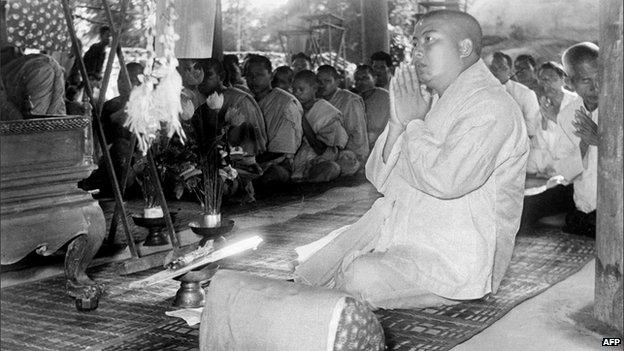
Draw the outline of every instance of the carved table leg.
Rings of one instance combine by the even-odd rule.
[[[83,234],[75,238],[69,245],[65,259],[65,274],[67,281],[67,291],[70,296],[75,297],[79,294],[82,289],[88,286],[91,286],[99,288],[95,282],[88,277],[86,270],[93,256],[90,252],[93,246],[89,244],[87,235]]]
[[[103,224],[103,216],[96,215],[91,217],[85,212],[89,224],[88,233],[79,235],[69,244],[65,259],[65,263],[66,289],[69,296],[76,298],[76,306],[81,310],[89,310],[97,308],[98,300],[103,291],[104,286],[95,282],[86,274],[86,270],[100,247],[105,235],[105,221]]]

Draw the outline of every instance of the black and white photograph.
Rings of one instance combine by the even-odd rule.
[[[0,351],[554,351],[623,350],[624,188],[623,2],[619,0],[0,0]]]

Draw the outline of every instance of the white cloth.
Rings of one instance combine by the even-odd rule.
[[[597,147],[590,145],[584,159],[582,156],[579,146],[580,138],[573,133],[577,130],[572,124],[575,120],[575,112],[583,106],[582,98],[578,97],[561,110],[560,117],[557,122],[560,128],[559,132],[562,137],[567,138],[567,142],[575,146],[574,152],[567,158],[561,161],[555,163],[557,171],[565,177],[569,181],[573,181],[574,193],[574,202],[578,210],[587,213],[594,211],[596,209],[597,191]],[[598,123],[598,109],[591,113],[592,119],[595,123]]]
[[[534,91],[533,91],[524,85],[510,79],[504,84],[506,90],[519,105],[526,124],[527,132],[529,136],[534,136],[538,128],[540,128],[541,116],[540,109],[537,97]]]
[[[578,146],[573,144],[563,132],[559,123],[549,120],[548,119],[545,130],[540,122],[539,126],[537,129],[535,135],[531,140],[531,150],[527,167],[527,172],[544,174],[550,177],[557,175],[560,170],[561,172],[562,166],[570,162],[570,158],[574,156]],[[556,120],[561,122],[562,114],[566,112],[566,107],[580,98],[577,94],[563,89],[563,96]]]
[[[193,326],[200,323],[202,314],[204,307],[200,307],[198,308],[188,308],[171,311],[167,311],[164,313],[168,316],[180,318],[184,320],[189,326]]]
[[[409,123],[404,133],[399,136],[386,163],[381,159],[388,132],[387,126],[377,141],[366,166],[367,177],[383,195],[360,220],[339,235],[348,235],[352,228],[365,234],[375,233],[371,242],[375,251],[394,255],[411,269],[401,271],[405,280],[409,280],[412,285],[448,299],[475,299],[496,291],[510,260],[521,216],[526,165],[529,149],[525,124],[518,106],[480,60],[461,74],[433,106],[423,121],[416,120]],[[314,284],[328,284],[326,271],[337,268],[324,263],[332,261],[330,257],[316,260],[314,256],[339,252],[333,248],[320,251],[298,267],[296,273],[304,281]],[[345,260],[354,260],[353,254],[366,254],[366,249],[350,254]]]
[[[307,176],[307,172],[314,161],[322,160],[335,161],[338,156],[339,150],[343,149],[347,143],[348,139],[348,135],[342,124],[342,119],[341,112],[327,101],[323,99],[318,99],[311,108],[301,117],[307,120],[317,139],[327,147],[322,155],[317,155],[315,151],[304,136],[302,139],[301,144],[294,157],[293,169],[292,179],[301,179]]]
[[[314,351],[319,350],[333,350],[336,333],[338,329],[340,318],[345,306],[345,300],[349,295],[338,291],[262,277],[249,273],[226,270],[219,270],[212,280],[206,295],[206,301],[201,318],[199,345],[201,350],[269,350],[273,351],[302,350]]]
[[[346,150],[351,150],[357,155],[359,160],[364,164],[370,152],[369,146],[364,100],[360,96],[347,90],[338,88],[328,102],[341,111],[343,125],[348,135],[348,141],[345,147]]]

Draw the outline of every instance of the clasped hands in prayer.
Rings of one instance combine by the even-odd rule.
[[[396,69],[395,74],[390,83],[390,115],[388,135],[383,149],[382,156],[384,162],[387,162],[390,153],[397,139],[411,121],[416,119],[423,120],[430,109],[432,100],[430,96],[425,97],[422,92],[416,70],[412,64],[403,63]]]
[[[545,96],[540,96],[538,100],[540,110],[542,117],[542,129],[545,130],[547,129],[547,121],[550,120],[555,123],[557,123],[557,116],[559,112],[561,103],[563,99],[563,93],[559,94],[553,94],[554,96],[552,99]]]
[[[590,145],[597,146],[599,138],[598,131],[598,127],[596,123],[591,119],[591,114],[582,106],[580,109],[575,111],[575,121],[571,123],[577,130],[573,133],[580,138],[582,143],[587,144],[580,146],[582,150],[588,146],[585,145]]]
[[[404,129],[410,121],[417,119],[423,120],[430,108],[431,104],[431,100],[430,96],[425,97],[422,93],[419,80],[414,65],[406,63],[401,63],[395,72],[395,74],[390,83],[390,122],[396,126]]]

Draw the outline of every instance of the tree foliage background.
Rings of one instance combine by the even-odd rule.
[[[260,9],[253,7],[250,0],[224,0],[223,25],[224,51],[235,51],[237,47],[237,25],[239,18],[244,25],[242,32],[242,41],[241,50],[248,51],[280,51],[284,49],[281,45],[279,31],[289,29],[305,27],[306,23],[300,18],[301,16],[328,12],[344,19],[343,25],[345,30],[346,57],[348,61],[357,63],[362,60],[361,45],[361,4],[359,0],[289,0],[285,5],[273,10],[264,12]],[[409,48],[409,38],[415,21],[416,7],[414,0],[389,0],[389,26],[391,37],[391,53],[398,62],[404,57],[405,50]],[[319,41],[322,48],[329,48],[328,36],[321,36]],[[338,52],[338,43],[335,39],[332,46],[333,51]]]
[[[557,45],[567,45],[568,41],[596,40],[598,23],[596,0],[525,0],[520,2],[511,0],[461,0],[460,5],[479,20],[486,34],[486,45],[495,45],[496,50],[506,50],[514,48],[556,58],[560,51]],[[222,0],[223,45],[224,51],[263,51],[280,52],[285,51],[278,31],[307,26],[300,16],[330,12],[343,18],[346,31],[346,55],[348,62],[361,63],[361,0],[288,0],[281,6],[261,6],[260,2],[252,0]],[[415,0],[388,0],[389,16],[390,52],[396,62],[400,62],[411,49],[410,39],[418,10]],[[98,26],[108,23],[99,0],[72,0],[78,31],[85,46],[96,41]],[[124,18],[124,34],[122,45],[126,47],[145,47],[146,14],[149,0],[128,0],[129,7]],[[109,0],[114,19],[119,23],[120,15],[119,8],[120,0]],[[320,36],[320,46],[328,48],[327,36]],[[338,43],[334,41],[333,51],[337,51]],[[545,49],[541,46],[555,47],[555,49]]]
[[[285,5],[275,8],[263,9],[250,0],[222,0],[223,32],[223,47],[225,51],[284,51],[278,31],[307,26],[299,16],[330,12],[344,19],[346,51],[347,60],[356,63],[361,61],[361,9],[359,0],[289,0]],[[389,15],[391,38],[391,53],[399,60],[403,58],[405,47],[409,45],[408,38],[414,23],[415,7],[412,0],[389,0]],[[74,14],[79,34],[83,39],[85,45],[97,41],[99,27],[108,23],[105,13],[99,1],[87,0],[73,0]],[[146,47],[145,32],[148,6],[145,0],[129,0],[124,20],[124,35],[122,39],[122,47]],[[120,23],[120,0],[109,0],[112,14],[116,24]],[[328,48],[328,36],[321,36],[319,41],[322,48]],[[334,39],[332,50],[338,51],[338,42]]]
[[[75,0],[71,2],[74,10],[74,16],[78,37],[83,39],[83,46],[89,43],[97,41],[99,28],[103,25],[108,25],[108,20],[101,2],[96,0]],[[144,0],[129,0],[123,21],[123,35],[121,45],[125,47],[146,47],[146,41],[147,15],[149,9],[148,2]],[[120,8],[121,1],[117,0],[108,1],[113,19],[117,27],[121,22],[121,13]],[[83,48],[85,51],[88,47]]]

